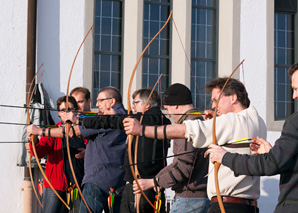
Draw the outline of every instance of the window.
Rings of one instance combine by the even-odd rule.
[[[209,107],[210,109],[210,94],[205,94],[204,86],[212,79],[217,76],[216,67],[216,11],[216,0],[192,0],[192,14],[191,55],[191,88],[193,99],[194,104],[199,110],[203,110]]]
[[[153,87],[161,73],[163,73],[162,81],[159,88],[156,88],[157,91],[164,91],[169,85],[169,79],[170,75],[169,71],[170,57],[169,53],[170,51],[170,22],[167,25],[149,47],[144,55],[143,60],[142,88],[149,87]],[[145,49],[145,47],[165,23],[170,13],[170,0],[145,0],[144,3],[144,26],[143,45]]]
[[[122,88],[122,81],[121,83],[122,75],[122,27],[123,5],[122,0],[95,0],[94,41],[94,54],[93,71],[93,75],[92,108],[96,105],[97,94],[99,90],[107,86],[113,86],[117,88]]]
[[[274,89],[274,120],[283,120],[285,119],[294,112],[294,102],[292,98],[292,92],[290,79],[287,72],[288,68],[294,63],[294,16],[297,10],[297,1],[287,0],[276,0],[275,3],[274,28]]]

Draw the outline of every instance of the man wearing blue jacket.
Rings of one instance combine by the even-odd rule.
[[[123,167],[126,144],[126,134],[122,131],[118,129],[89,129],[79,126],[82,137],[87,139],[88,141],[85,153],[85,174],[82,183],[84,187],[83,194],[89,207],[92,212],[102,212],[105,207],[109,193],[110,188],[116,189],[126,184],[123,180],[125,172]],[[98,92],[96,107],[97,106],[101,114],[127,114],[127,112],[124,108],[121,96],[118,90],[113,87],[106,87]],[[113,209],[114,212],[120,212],[120,197],[115,197]],[[86,206],[81,201],[80,212],[87,212]]]

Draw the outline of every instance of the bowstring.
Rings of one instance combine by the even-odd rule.
[[[178,31],[178,28],[176,24],[174,18],[174,14],[172,17],[172,21],[174,25],[175,30],[179,39],[181,46],[183,50],[188,64],[190,69],[191,74],[194,80],[200,98],[203,102],[205,106],[204,108],[206,108],[206,102],[205,102],[201,92],[198,85],[196,78],[191,66],[190,60],[187,54],[186,50],[184,46],[180,35]],[[187,193],[190,182],[194,168],[197,157],[197,152],[196,152],[194,160],[191,171],[190,175],[188,179],[187,185],[185,193],[185,197],[187,194]],[[181,210],[182,210],[183,205],[182,203],[180,211]]]
[[[244,65],[242,62],[241,69],[242,67],[241,71],[242,71],[243,84],[245,88],[245,94],[246,92],[245,98],[246,108],[248,108],[248,103],[246,102],[248,102],[247,98],[248,96],[246,87],[245,78]],[[252,177],[253,197],[254,202],[256,202],[256,196],[255,189],[254,180],[254,176],[250,176]],[[247,131],[248,139],[250,135],[250,131],[248,121],[248,112],[246,109],[246,117],[247,127]],[[256,205],[254,205],[254,209],[256,213],[257,212]]]

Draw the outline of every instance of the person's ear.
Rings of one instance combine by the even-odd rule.
[[[117,99],[113,98],[111,100],[111,107],[114,107],[112,106],[116,105],[116,100]]]
[[[150,109],[151,105],[151,104],[148,103],[145,107],[145,111],[149,109]]]
[[[238,99],[236,92],[235,94],[231,95],[231,99],[232,103],[236,103]]]

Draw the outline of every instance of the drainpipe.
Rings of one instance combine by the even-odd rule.
[[[37,0],[28,0],[27,31],[27,51],[26,74],[26,98],[27,96],[30,85],[31,82],[35,74],[35,70],[36,42],[36,26],[37,4]],[[23,213],[29,213],[34,212],[33,209],[33,197],[33,191],[29,173],[29,169],[31,169],[32,168],[24,167],[24,171],[23,194]]]

